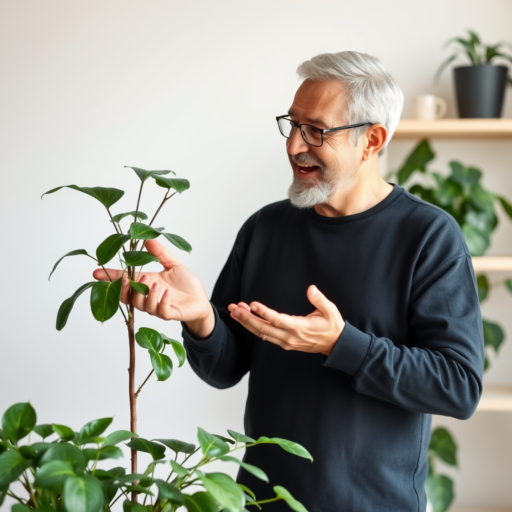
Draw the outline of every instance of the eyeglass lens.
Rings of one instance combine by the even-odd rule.
[[[310,145],[318,146],[322,146],[322,132],[317,128],[310,126],[306,125],[302,125],[301,127],[303,139]],[[287,138],[292,138],[297,127],[288,119],[282,118],[279,121],[279,128],[283,136]]]

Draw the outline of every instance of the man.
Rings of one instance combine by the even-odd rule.
[[[277,118],[294,174],[288,200],[268,205],[250,217],[240,230],[233,249],[215,287],[210,304],[197,277],[155,241],[146,242],[147,249],[158,257],[166,269],[160,273],[147,273],[139,279],[150,286],[149,296],[135,295],[136,308],[167,320],[181,320],[188,356],[193,369],[204,381],[218,388],[232,387],[249,371],[249,388],[245,416],[246,435],[279,437],[298,442],[312,452],[314,463],[288,455],[270,444],[248,450],[244,460],[265,470],[272,484],[284,485],[310,512],[357,511],[401,512],[424,511],[426,506],[424,487],[427,471],[427,456],[432,413],[468,419],[476,408],[482,391],[483,341],[480,313],[472,262],[460,230],[451,216],[379,177],[377,163],[397,125],[403,105],[402,91],[376,58],[355,52],[318,55],[297,69],[303,80],[287,115]],[[241,469],[238,480],[253,490],[259,500],[273,496],[271,488]],[[284,502],[274,502],[264,509],[271,511],[289,510]],[[126,300],[129,285],[125,282],[122,300]],[[100,270],[94,276],[106,278]]]

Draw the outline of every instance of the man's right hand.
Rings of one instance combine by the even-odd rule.
[[[135,280],[148,286],[150,290],[147,297],[133,290],[133,305],[137,309],[166,320],[175,320],[184,322],[195,337],[202,338],[208,337],[214,329],[215,319],[212,307],[205,293],[200,279],[176,258],[169,253],[157,240],[148,240],[145,244],[146,249],[158,258],[164,269],[160,272],[150,272],[136,273]],[[122,287],[121,300],[124,304],[128,304],[130,286],[128,278],[124,277]],[[96,269],[93,274],[94,278],[103,281],[109,281],[108,277],[103,269]],[[122,275],[122,270],[106,269],[112,280],[119,279]]]

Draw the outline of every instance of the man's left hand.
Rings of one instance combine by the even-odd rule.
[[[307,291],[307,298],[317,309],[305,317],[282,314],[271,309],[258,302],[232,304],[228,306],[232,318],[237,321],[256,336],[280,346],[286,350],[294,350],[312,353],[321,353],[328,356],[331,352],[345,326],[345,323],[335,304],[330,301],[312,284]]]

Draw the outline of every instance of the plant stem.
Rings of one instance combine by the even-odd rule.
[[[112,221],[112,222],[117,233],[120,233],[120,227],[119,225],[119,229],[115,222],[113,222],[113,217],[111,213],[109,208],[106,208]]]
[[[136,393],[135,392],[135,397],[137,398],[143,387],[147,382],[154,372],[154,368],[149,374],[141,385],[138,389]],[[160,353],[163,353],[165,349],[166,345],[164,344]]]
[[[263,504],[277,501],[281,499],[283,499],[279,497],[274,497],[276,498],[265,500],[259,501],[251,503],[247,503],[246,506],[255,505],[259,505]]]
[[[130,414],[130,431],[137,434],[137,410],[136,403],[137,397],[135,394],[135,344],[134,321],[133,293],[130,288],[129,295],[129,319],[127,323],[129,340],[129,392]],[[133,474],[137,472],[137,451],[131,448],[131,470]],[[134,491],[132,494],[132,501],[137,503],[137,495]]]
[[[150,223],[149,222],[149,226],[152,226],[152,224],[156,218],[156,217],[165,203],[177,193],[178,192],[174,192],[171,196],[167,197],[167,195],[168,191],[167,191],[164,198],[162,202],[155,213]]]
[[[136,209],[135,217],[135,221],[137,221],[139,208],[140,204],[141,197],[144,181],[142,181],[141,184],[139,191],[139,192]]]
[[[25,504],[25,500],[16,495],[11,491],[7,491],[7,495],[16,500],[20,503]]]

